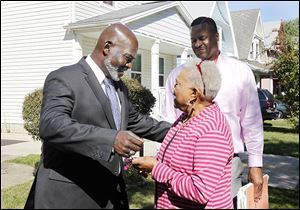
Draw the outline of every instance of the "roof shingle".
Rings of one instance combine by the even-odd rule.
[[[231,15],[234,32],[240,60],[241,59],[247,59],[248,57],[249,51],[251,48],[252,40],[254,33],[258,16],[259,12],[259,9],[250,9],[252,10],[247,10],[235,11],[231,12]]]

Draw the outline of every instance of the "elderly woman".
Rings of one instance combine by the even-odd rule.
[[[173,125],[164,139],[157,157],[142,157],[133,159],[132,164],[142,173],[151,173],[152,177],[156,181],[155,207],[159,209],[189,208],[224,209],[231,209],[233,206],[231,195],[231,167],[233,155],[233,147],[229,125],[227,123],[217,104],[213,101],[220,87],[221,81],[220,75],[216,65],[210,61],[204,61],[201,65],[201,69],[193,63],[186,64],[183,71],[178,75],[174,88],[175,102],[175,106],[184,112]]]

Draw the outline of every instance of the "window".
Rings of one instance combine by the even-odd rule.
[[[141,71],[142,73],[141,68],[141,56],[139,53],[134,60],[132,65],[131,72],[131,78],[137,79],[141,85]]]
[[[159,87],[164,87],[164,58],[159,58]]]
[[[259,45],[260,44],[256,43],[256,54],[255,58],[258,59],[259,57]]]
[[[103,1],[103,3],[113,6],[113,1]]]
[[[254,44],[253,42],[251,45],[251,53],[250,51],[252,59],[255,59]]]

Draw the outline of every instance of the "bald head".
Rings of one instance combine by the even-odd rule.
[[[132,67],[132,62],[136,55],[138,48],[138,42],[136,37],[132,31],[124,25],[119,23],[111,25],[104,29],[99,38],[96,46],[91,56],[92,58],[104,73],[107,77],[111,78],[117,82],[121,76],[122,77],[124,73],[127,69]]]
[[[134,34],[129,28],[124,25],[119,23],[114,23],[116,24],[111,24],[111,25],[104,29],[99,38],[96,46],[95,50],[101,50],[105,47],[105,43],[109,42],[110,43],[116,44],[121,43],[131,45],[134,47],[138,48],[138,42],[135,35]]]

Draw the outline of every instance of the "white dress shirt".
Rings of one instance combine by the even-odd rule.
[[[263,133],[263,123],[254,75],[250,68],[244,63],[232,58],[226,56],[222,54],[220,54],[217,61],[217,65],[220,70],[222,80],[220,89],[214,101],[218,104],[221,110],[224,114],[231,128],[234,146],[234,153],[244,152],[244,142],[248,153],[248,167],[262,167],[263,163],[262,157],[263,153],[264,138]],[[161,115],[163,119],[172,123],[179,117],[182,112],[178,109],[174,109],[174,97],[172,89],[173,88],[177,77],[183,68],[183,65],[180,66],[171,71],[166,82],[166,88],[165,107],[163,107]]]
[[[107,95],[104,82],[103,82],[105,78],[105,74],[103,72],[99,67],[93,60],[90,56],[91,55],[88,55],[85,60],[93,71],[97,79],[103,90],[106,95]],[[119,97],[117,93],[116,91],[116,93],[120,109],[121,111],[121,105]]]

